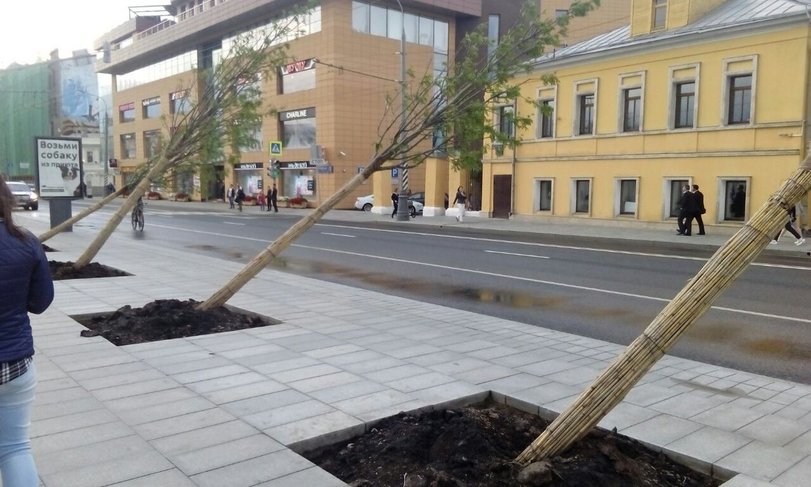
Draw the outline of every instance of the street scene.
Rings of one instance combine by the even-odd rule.
[[[154,6],[131,6],[124,0],[92,1],[95,28],[73,34],[57,30],[16,51],[0,48],[0,441],[0,487],[205,486],[549,486],[622,485],[759,487],[805,485],[811,473],[811,321],[806,298],[811,266],[811,143],[806,118],[811,111],[810,0],[472,0],[168,1]],[[18,37],[29,13],[13,10],[0,25],[9,46]],[[42,3],[65,22],[83,22],[75,10]]]

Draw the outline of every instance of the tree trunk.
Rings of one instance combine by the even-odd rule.
[[[124,193],[127,188],[126,185],[120,189],[80,212],[64,222],[49,230],[38,237],[40,242],[44,242],[61,232],[68,227],[72,225],[98,210],[120,195]]]
[[[108,221],[93,241],[76,261],[73,267],[78,270],[88,265],[97,254],[127,214],[136,205],[138,198],[144,195],[152,181],[163,173],[170,163],[164,159],[153,166],[146,175],[133,189],[129,196]]]
[[[710,307],[715,300],[721,295],[762,251],[788,219],[786,211],[811,189],[811,155],[734,236],[717,251],[698,273],[659,314],[639,337],[633,341],[617,359],[597,377],[587,389],[549,425],[545,431],[517,457],[516,461],[525,464],[554,456],[564,451],[589,431],[620,402],[637,382]]]
[[[249,263],[226,284],[204,302],[198,305],[198,309],[207,310],[223,305],[247,283],[267,266],[270,262],[317,222],[340,201],[366,180],[377,169],[382,165],[385,159],[379,158],[365,168],[363,172],[357,175],[310,213],[297,222],[252,259]]]

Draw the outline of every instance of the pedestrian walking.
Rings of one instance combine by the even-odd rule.
[[[692,232],[692,221],[695,215],[695,199],[693,193],[691,193],[689,185],[684,185],[682,189],[682,194],[678,202],[679,211],[678,218],[678,229],[677,233],[680,235],[691,236]]]
[[[456,193],[453,203],[457,210],[456,220],[461,223],[463,220],[465,213],[467,195],[465,193],[462,186],[459,186]]]
[[[265,211],[267,199],[265,194],[261,191],[260,190],[257,196],[257,201],[260,207],[260,211]]]
[[[0,392],[0,473],[3,485],[11,487],[35,487],[39,485],[39,479],[30,444],[29,431],[31,412],[37,382],[36,371],[32,358],[34,354],[33,336],[28,313],[42,313],[48,308],[54,298],[54,288],[47,259],[40,243],[35,236],[15,225],[12,219],[12,211],[15,206],[14,197],[0,175],[0,297]]]
[[[785,223],[784,230],[792,234],[796,239],[794,243],[796,246],[800,246],[804,244],[806,240],[802,236],[794,227],[794,223],[795,223],[797,219],[796,212],[796,207],[792,205],[787,211],[788,217],[788,221]],[[782,229],[774,238],[771,242],[772,245],[777,244],[782,233]]]
[[[243,188],[239,185],[236,195],[235,199],[234,199],[238,206],[239,211],[242,212],[243,210],[243,202],[245,198],[245,194]]]
[[[269,192],[268,200],[269,202],[267,211],[270,211],[272,206],[274,212],[278,213],[278,208],[277,203],[278,193],[277,188],[275,182]]]
[[[227,192],[227,196],[229,204],[229,208],[232,209],[236,206],[234,206],[236,194],[234,187],[231,184]]]
[[[698,235],[705,235],[705,229],[703,220],[702,215],[706,213],[706,209],[704,205],[704,197],[703,193],[699,189],[699,185],[695,184],[691,186],[692,188],[694,208],[694,218],[698,226]]]
[[[399,196],[396,192],[392,192],[391,196],[391,200],[393,205],[393,209],[391,215],[392,219],[397,214],[398,210]]]

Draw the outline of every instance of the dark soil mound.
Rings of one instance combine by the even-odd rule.
[[[89,329],[81,332],[82,336],[101,336],[116,345],[124,345],[193,336],[272,325],[279,323],[274,320],[239,313],[224,307],[203,311],[196,309],[197,301],[191,300],[182,301],[174,299],[153,301],[140,308],[133,308],[127,305],[112,313],[99,314],[73,318]]]
[[[719,482],[685,467],[627,437],[600,430],[588,435],[563,455],[554,458],[545,466],[542,461],[524,469],[512,460],[541,433],[548,423],[539,417],[498,404],[489,403],[484,405],[414,414],[402,413],[384,420],[365,434],[350,441],[316,450],[306,455],[312,461],[350,485],[360,487],[438,487],[589,486],[612,487],[647,486],[717,486]]]
[[[88,278],[113,277],[126,276],[131,275],[119,270],[93,262],[82,268],[83,269],[75,270],[73,262],[67,262],[49,261],[49,265],[52,277],[55,280],[81,279]]]

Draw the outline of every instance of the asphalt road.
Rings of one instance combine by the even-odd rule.
[[[499,233],[442,228],[403,229],[401,225],[359,224],[326,220],[309,231],[270,266],[285,271],[554,329],[625,345],[635,338],[710,256],[708,251],[659,248],[652,253],[646,242],[586,239],[574,237]],[[811,318],[806,300],[811,268],[808,263],[761,260],[747,271],[674,347],[672,355],[811,384]],[[144,241],[245,263],[297,220],[284,214],[258,215],[256,208],[249,212],[174,211],[148,206],[145,232],[134,233],[126,220],[118,231]],[[108,218],[112,210],[102,210],[76,226],[96,228]]]

